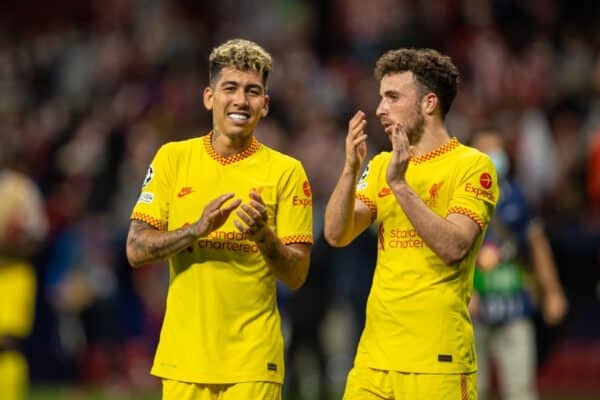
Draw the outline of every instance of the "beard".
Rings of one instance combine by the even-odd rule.
[[[421,111],[418,108],[416,111],[416,115],[414,123],[410,126],[407,127],[407,137],[411,146],[413,146],[419,143],[423,135],[424,131],[425,120]]]

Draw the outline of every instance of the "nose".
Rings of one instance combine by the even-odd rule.
[[[248,105],[248,100],[245,91],[241,88],[234,93],[233,102],[234,105],[239,107],[240,106],[244,106],[244,107]]]
[[[385,99],[381,99],[376,110],[376,116],[379,118],[383,117],[382,116],[387,114],[387,107],[385,103]]]

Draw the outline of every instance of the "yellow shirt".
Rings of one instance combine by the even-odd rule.
[[[283,342],[276,300],[276,279],[270,271],[256,245],[239,232],[233,222],[237,217],[234,212],[223,226],[169,259],[170,280],[165,317],[151,374],[170,379],[201,383],[229,383],[255,381],[283,382]],[[255,139],[249,148],[241,154],[225,158],[213,151],[210,134],[199,138],[165,144],[157,153],[149,169],[139,198],[131,217],[148,223],[161,230],[174,230],[199,219],[205,204],[224,193],[232,192],[247,203],[249,191],[257,190],[267,205],[269,226],[284,243],[312,243],[312,200],[310,187],[301,163],[261,144]]]
[[[27,262],[14,260],[0,264],[0,335],[7,335],[20,338],[26,338],[29,334],[31,330],[34,318],[36,289],[36,279],[34,267]]]
[[[35,184],[29,177],[18,172],[3,169],[0,173],[0,241],[5,242],[3,246],[10,246],[11,236],[22,234],[40,241],[45,237],[48,227],[42,196]],[[34,268],[27,260],[12,256],[0,255],[0,335],[8,335],[21,338],[27,337],[31,330],[34,317],[36,289],[36,277]]]
[[[473,331],[467,307],[471,295],[475,260],[499,195],[495,169],[486,155],[472,148],[462,145],[455,138],[428,154],[411,159],[406,174],[406,181],[419,197],[437,214],[444,217],[452,213],[466,214],[480,225],[481,231],[470,251],[460,263],[448,266],[427,246],[408,219],[386,182],[386,172],[391,156],[390,152],[381,153],[373,158],[357,185],[357,198],[370,207],[373,219],[379,224],[378,257],[366,313],[366,324],[357,351],[356,364],[373,368],[419,373],[464,373],[476,371]]]

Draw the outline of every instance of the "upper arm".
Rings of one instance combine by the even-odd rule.
[[[299,254],[303,261],[309,262],[310,260],[311,249],[311,245],[307,243],[291,243],[286,245],[287,247],[291,249],[298,254]]]
[[[352,240],[366,230],[377,217],[376,193],[380,170],[380,159],[376,155],[366,166],[356,186],[357,191],[354,206],[354,217],[352,235]]]
[[[292,267],[295,271],[291,271],[290,275],[292,278],[285,281],[290,289],[295,290],[300,288],[304,283],[308,275],[311,251],[311,244],[305,243],[292,243],[284,245],[292,254],[292,259],[296,258],[296,262],[290,262],[288,267]]]
[[[450,222],[456,226],[457,232],[461,240],[465,244],[466,249],[470,249],[475,242],[477,237],[481,231],[481,226],[470,217],[463,214],[453,213],[448,215],[446,219]]]
[[[369,227],[373,220],[373,213],[371,208],[367,205],[360,199],[355,200],[354,215],[354,221],[353,226],[352,239],[356,238],[360,234]]]
[[[147,223],[133,218],[130,222],[130,225],[126,242],[126,255],[130,265],[135,266],[140,265],[141,242],[142,238],[141,237],[145,231],[157,231],[159,230]]]
[[[525,233],[526,235],[527,242],[532,252],[539,254],[542,252],[546,254],[551,256],[551,252],[552,254],[550,243],[546,234],[544,230],[543,223],[538,219],[534,219],[529,223]]]

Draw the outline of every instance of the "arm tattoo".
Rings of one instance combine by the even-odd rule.
[[[127,255],[130,262],[133,266],[137,266],[163,260],[177,253],[188,246],[195,240],[189,228],[185,226],[173,231],[164,232],[159,230],[144,222],[137,220],[132,220],[127,240]]]
[[[299,249],[283,244],[279,238],[271,233],[263,242],[257,242],[259,249],[272,273],[279,279],[292,289],[298,289],[305,281],[308,270],[309,256],[305,256]]]

